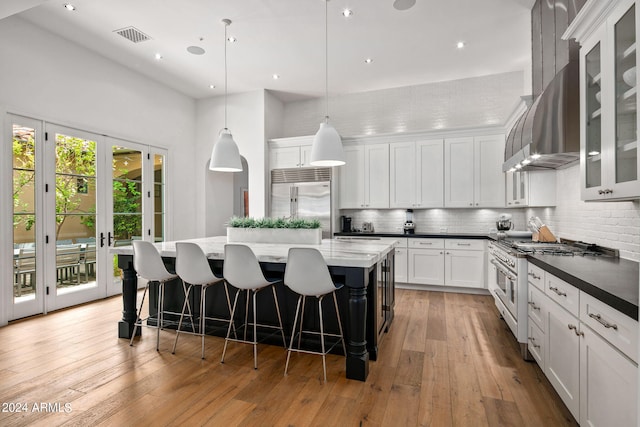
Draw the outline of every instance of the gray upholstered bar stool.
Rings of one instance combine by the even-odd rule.
[[[285,271],[284,284],[299,295],[290,344],[288,348],[285,369],[286,376],[292,351],[313,354],[322,355],[324,379],[326,383],[326,355],[341,341],[344,353],[346,356],[346,349],[343,336],[343,330],[335,292],[344,285],[336,286],[332,279],[327,265],[321,253],[316,248],[289,248],[288,257]],[[332,294],[338,323],[339,334],[324,333],[322,301],[327,294]],[[303,321],[306,297],[315,297],[318,302],[319,323],[320,331],[303,330]],[[321,347],[321,352],[311,350],[301,349],[301,339],[303,333],[320,335]],[[325,335],[340,338],[327,349],[325,343]],[[298,339],[297,348],[294,348],[294,340],[297,335]],[[299,330],[295,332],[299,321]]]
[[[137,328],[141,326],[145,326],[157,329],[156,350],[159,350],[159,338],[163,323],[164,305],[164,291],[165,283],[177,279],[178,276],[169,272],[166,268],[158,251],[152,243],[140,240],[133,240],[133,263],[138,277],[147,280],[144,290],[142,300],[138,309],[135,323],[130,343],[131,346],[135,337]],[[154,316],[150,316],[144,319],[140,318],[146,295],[149,288],[149,283],[157,282],[159,285],[159,290],[157,310],[157,326],[152,326],[148,325],[148,320]],[[147,321],[147,325],[142,324],[143,321]]]
[[[236,294],[231,313],[231,318],[234,318],[239,295],[242,291],[246,291],[246,297],[245,320],[243,325],[244,331],[243,339],[235,338],[230,338],[232,323],[230,323],[225,340],[221,363],[224,363],[227,346],[229,341],[239,342],[253,345],[254,353],[254,369],[257,369],[257,327],[274,329],[282,334],[283,346],[286,347],[286,340],[284,334],[279,306],[275,288],[275,284],[282,281],[270,281],[265,278],[257,258],[249,246],[238,244],[226,244],[223,271],[224,280],[239,290]],[[257,324],[257,308],[256,299],[258,292],[271,287],[273,295],[278,321],[278,326],[262,324]],[[253,323],[248,322],[249,300],[252,296]],[[251,340],[247,340],[247,328],[249,324],[253,325],[253,335]]]
[[[202,249],[197,244],[189,242],[176,242],[176,272],[183,282],[188,285],[172,352],[174,354],[179,336],[182,331],[182,325],[187,309],[189,312],[188,316],[193,319],[189,304],[189,294],[194,286],[201,286],[200,322],[197,334],[192,322],[192,326],[193,334],[201,335],[202,345],[201,359],[205,359],[205,343],[206,321],[211,320],[222,322],[231,322],[231,317],[227,319],[206,316],[206,293],[209,288],[215,285],[223,284],[225,292],[228,310],[231,316],[231,306],[228,289],[226,282],[213,274],[206,256]]]

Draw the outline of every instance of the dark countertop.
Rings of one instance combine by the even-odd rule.
[[[545,255],[526,255],[529,261],[610,306],[638,321],[639,289],[639,263],[630,260],[605,256],[567,256]],[[343,233],[335,233],[335,236],[368,237],[427,238],[476,239],[485,239],[495,241],[505,239],[502,237],[498,238],[496,234],[470,233],[418,233],[414,234],[392,233],[365,233],[361,232]],[[511,238],[516,241],[522,238]]]
[[[528,260],[532,263],[621,312],[636,320],[638,319],[639,288],[639,264],[634,261],[604,256],[565,256],[543,255],[528,255]]]
[[[375,232],[338,232],[333,234],[334,236],[353,237],[379,237],[402,238],[436,238],[459,239],[490,239],[489,235],[485,233],[420,233],[412,234]]]

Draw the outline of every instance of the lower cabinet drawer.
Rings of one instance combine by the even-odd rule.
[[[547,297],[536,287],[531,286],[529,287],[528,308],[528,316],[531,322],[534,322],[544,333],[545,329],[545,320],[547,317],[547,308],[545,301]]]
[[[632,360],[637,363],[638,359],[638,322],[584,292],[580,292],[580,320]]]
[[[543,331],[534,322],[530,321],[528,325],[528,349],[530,353],[536,361],[542,370],[544,371],[545,367],[544,359],[545,351],[545,335]]]
[[[547,272],[545,276],[546,281],[545,286],[545,294],[552,300],[556,302],[567,311],[577,318],[579,315],[579,297],[580,293],[579,289],[573,286],[553,275]]]

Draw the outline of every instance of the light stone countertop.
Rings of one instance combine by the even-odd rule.
[[[318,245],[309,245],[278,243],[244,243],[252,249],[260,262],[286,263],[289,247],[312,247],[318,249],[329,266],[355,267],[368,268],[380,262],[395,246],[394,242],[378,240],[347,240],[325,239]],[[224,259],[224,246],[227,242],[227,236],[216,236],[204,238],[181,240],[198,244],[209,259]],[[176,257],[175,241],[155,243],[163,257]],[[133,246],[123,246],[110,248],[110,254],[133,255]]]

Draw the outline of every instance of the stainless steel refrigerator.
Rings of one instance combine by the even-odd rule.
[[[270,217],[317,219],[321,222],[323,238],[331,238],[332,232],[332,223],[331,216],[332,208],[331,190],[332,168],[293,168],[291,169],[275,169],[271,171],[271,194]]]

